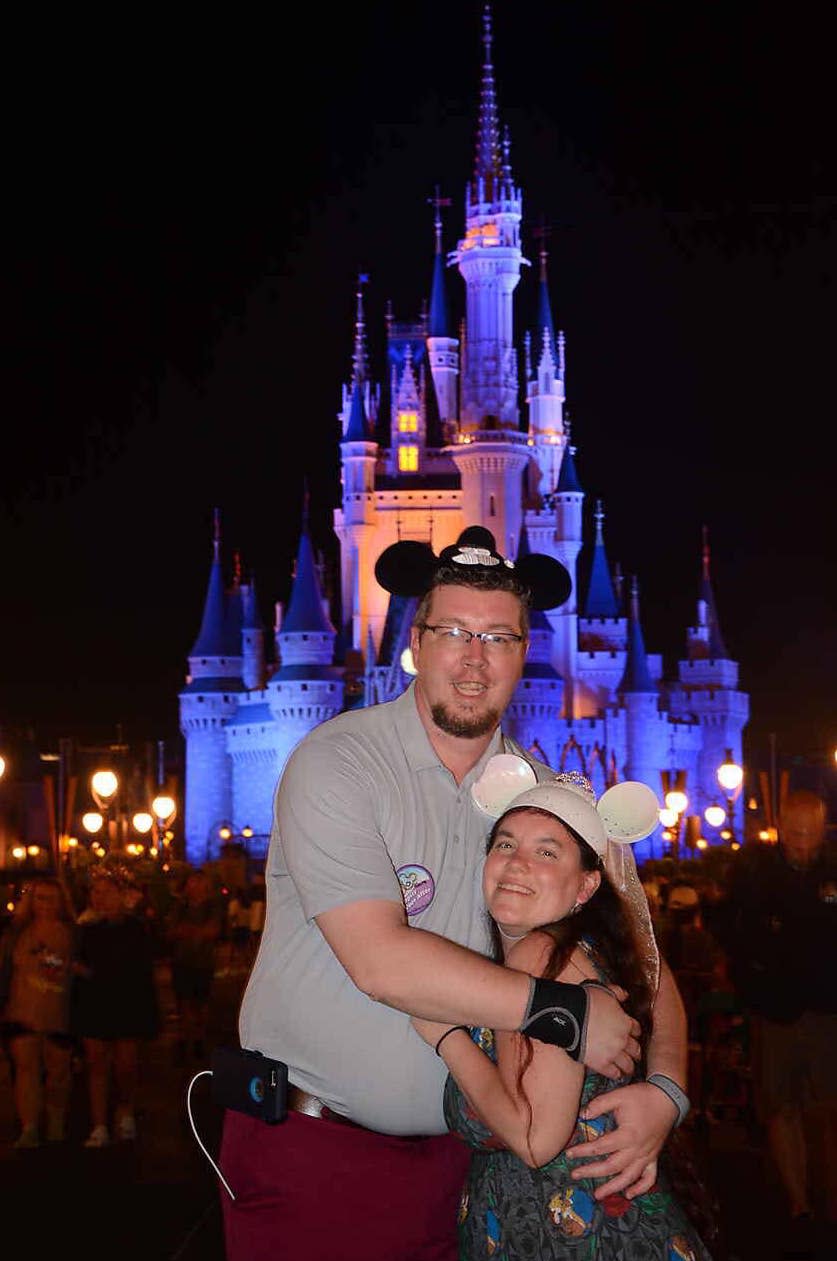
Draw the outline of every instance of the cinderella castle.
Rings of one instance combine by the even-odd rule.
[[[437,554],[471,524],[487,527],[506,557],[545,552],[561,562],[574,580],[570,597],[557,609],[533,614],[528,663],[505,720],[510,734],[556,770],[583,769],[599,792],[622,779],[642,779],[660,795],[676,778],[685,785],[692,817],[719,799],[716,771],[730,753],[738,763],[750,706],[722,638],[711,581],[708,544],[695,559],[695,622],[686,631],[676,680],[663,679],[662,656],[645,650],[637,577],[624,580],[606,552],[604,510],[596,500],[594,539],[583,538],[584,500],[565,414],[565,337],[553,324],[545,251],[541,249],[538,280],[530,283],[528,328],[516,328],[514,296],[526,261],[521,250],[522,194],[512,174],[509,135],[501,127],[492,61],[491,15],[487,6],[482,23],[484,52],[473,173],[465,188],[463,232],[454,249],[445,253],[439,197],[435,199],[435,256],[428,255],[429,293],[420,318],[411,324],[386,315],[387,362],[377,379],[368,359],[362,276],[358,285],[351,378],[342,388],[339,427],[341,505],[333,515],[339,545],[340,588],[329,608],[305,519],[302,523],[293,585],[286,605],[277,609],[273,650],[268,655],[253,579],[243,580],[238,564],[231,583],[226,581],[218,514],[204,610],[178,703],[186,756],[185,830],[187,859],[196,864],[215,857],[226,838],[249,838],[250,853],[262,853],[270,830],[275,786],[291,750],[313,727],[348,708],[393,699],[410,683],[409,628],[414,602],[387,594],[374,578],[375,562],[386,547],[402,538],[427,542]],[[464,318],[453,328],[447,290],[454,265],[464,286]],[[593,549],[588,578],[580,590],[577,560],[585,542]],[[638,858],[663,854],[661,830],[638,847]],[[706,840],[717,844],[719,832],[700,822]]]

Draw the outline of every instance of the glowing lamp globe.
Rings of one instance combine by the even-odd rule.
[[[163,820],[167,820],[174,815],[176,808],[176,804],[173,798],[167,795],[159,795],[152,801],[152,810],[157,818]]]
[[[712,804],[705,809],[704,814],[704,818],[709,825],[716,828],[721,827],[726,818],[726,812],[720,805]]]
[[[719,784],[727,793],[732,794],[740,788],[743,780],[743,768],[732,760],[728,753],[728,760],[718,768],[717,777]]]
[[[688,798],[686,794],[679,790],[672,790],[665,795],[665,804],[668,809],[672,810],[678,815],[684,813],[688,805]]]
[[[109,770],[98,770],[91,777],[91,787],[98,797],[107,800],[115,795],[118,787],[118,778],[114,772]]]

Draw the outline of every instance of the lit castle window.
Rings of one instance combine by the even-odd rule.
[[[418,426],[418,416],[416,411],[399,411],[398,416],[398,429],[400,433],[413,433],[417,432]]]
[[[399,447],[398,457],[399,471],[404,472],[414,472],[418,470],[418,448],[414,445],[404,445]]]

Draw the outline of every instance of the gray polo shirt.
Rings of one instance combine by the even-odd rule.
[[[403,900],[412,926],[432,931],[486,954],[490,942],[481,889],[482,860],[491,821],[474,805],[470,789],[493,753],[521,750],[497,731],[482,759],[459,786],[433,750],[419,718],[412,685],[395,701],[339,715],[313,730],[292,753],[276,793],[274,823],[266,867],[267,914],[259,952],[240,1007],[240,1044],[286,1062],[291,1081],[364,1126],[393,1134],[445,1133],[441,1102],[446,1066],[412,1029],[407,1015],[370,1000],[355,986],[321,935],[313,917],[335,907],[366,899]],[[539,777],[549,769],[533,762]]]

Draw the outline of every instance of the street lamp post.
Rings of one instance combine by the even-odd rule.
[[[104,853],[104,849],[100,847],[101,843],[97,839],[103,828],[105,823],[105,816],[99,811],[88,811],[82,817],[81,822],[84,829],[88,836],[90,848],[96,853],[100,855]]]
[[[154,817],[149,811],[141,810],[134,813],[131,821],[135,832],[142,838],[148,837],[154,827]],[[128,848],[130,853],[139,854],[144,853],[145,846],[143,841],[138,842],[134,841]]]
[[[172,838],[170,829],[177,812],[177,805],[174,799],[166,794],[158,794],[154,799],[151,806],[155,821],[155,841],[159,857],[165,864],[168,860],[170,843]]]
[[[685,772],[677,772],[673,787],[668,788],[664,796],[665,807],[659,813],[660,821],[664,827],[663,839],[669,841],[671,848],[671,855],[676,861],[679,857],[679,848],[683,817],[689,805],[689,800],[685,790]]]
[[[675,861],[679,858],[680,840],[683,817],[689,805],[689,800],[685,790],[687,772],[683,770],[662,770],[661,774],[664,808],[658,814],[664,829],[662,836],[663,841],[668,843],[670,855]]]
[[[727,748],[724,763],[718,768],[716,775],[719,785],[726,797],[727,837],[731,847],[736,846],[734,818],[734,806],[743,782],[743,768],[734,760],[732,750]]]
[[[119,778],[111,769],[101,769],[94,772],[90,779],[90,790],[96,804],[102,815],[102,824],[109,849],[115,849],[118,836],[117,822],[110,815],[111,809],[115,801],[119,786]]]

